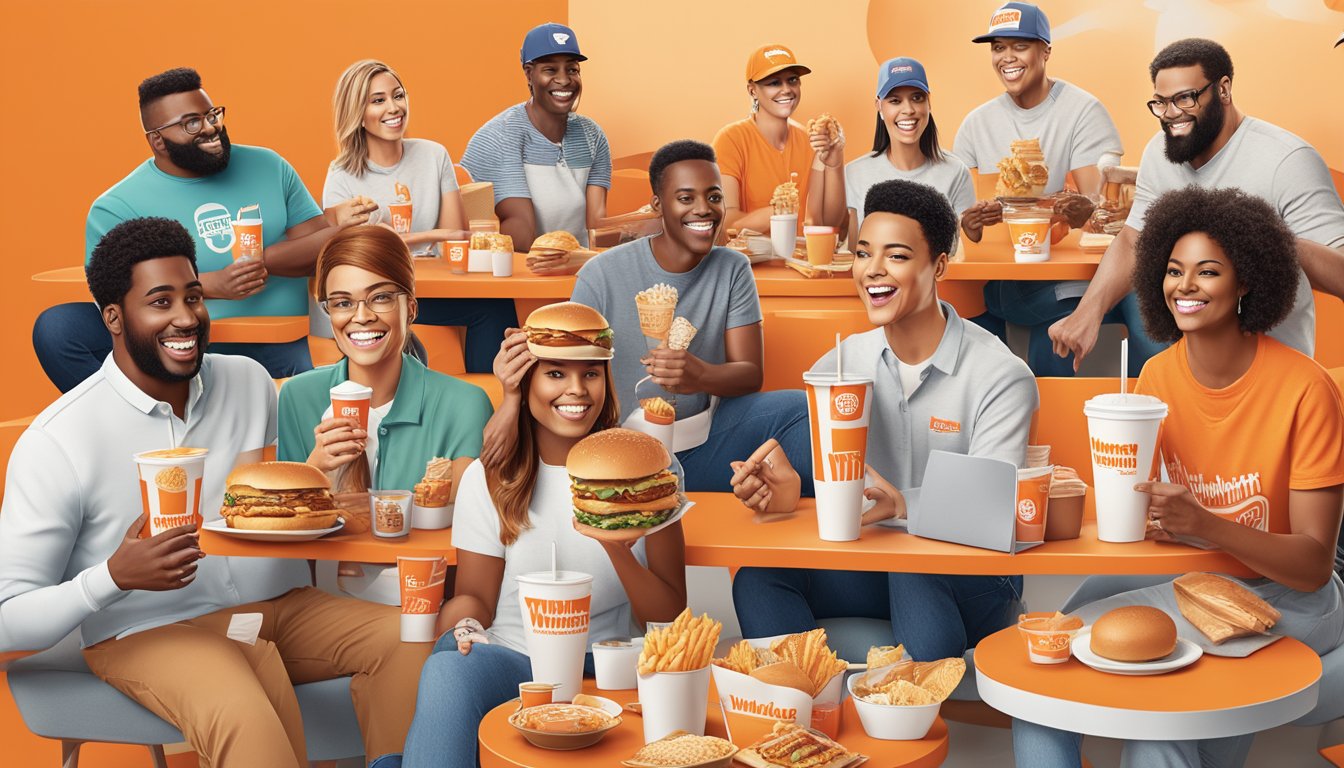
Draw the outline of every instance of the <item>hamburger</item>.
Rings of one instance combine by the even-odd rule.
[[[680,507],[677,476],[669,470],[670,456],[660,441],[648,435],[628,429],[614,428],[592,434],[577,443],[568,454],[567,470],[571,476],[574,514],[581,532],[591,537],[611,541],[629,541],[641,537],[647,530],[667,520]]]
[[[613,333],[604,317],[597,311],[585,305],[574,302],[561,302],[540,307],[528,316],[523,330],[528,334],[528,350],[538,358],[558,360],[611,360]]]
[[[1175,623],[1167,613],[1155,607],[1136,605],[1113,609],[1097,619],[1091,629],[1090,650],[1097,655],[1110,660],[1124,662],[1145,662],[1160,659],[1172,653],[1176,649],[1177,633]]]
[[[329,528],[335,525],[339,512],[330,493],[330,481],[319,469],[305,463],[273,461],[241,465],[228,476],[221,514],[230,528],[257,530],[311,530]]]

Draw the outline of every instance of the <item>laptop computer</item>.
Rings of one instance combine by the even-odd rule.
[[[971,456],[936,450],[930,452],[922,484],[917,493],[907,492],[907,531],[918,536],[1015,554],[1037,545],[1041,542],[1021,543],[1016,541],[1017,467],[1010,462],[992,458]]]

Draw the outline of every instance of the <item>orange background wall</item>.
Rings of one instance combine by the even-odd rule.
[[[623,3],[606,0],[454,0],[403,0],[395,23],[365,2],[235,2],[211,8],[167,10],[104,0],[55,0],[14,5],[0,38],[0,57],[11,84],[0,132],[0,230],[7,232],[0,275],[12,322],[0,341],[0,357],[20,384],[0,408],[0,421],[33,414],[56,395],[36,364],[29,335],[36,313],[61,296],[29,281],[34,272],[81,263],[84,217],[93,198],[149,155],[138,125],[134,87],[145,75],[183,64],[198,67],[214,102],[228,106],[231,140],[271,147],[289,159],[317,198],[334,150],[330,96],[340,70],[359,57],[382,57],[403,74],[413,103],[410,134],[441,141],[456,159],[479,124],[526,94],[516,54],[525,29],[546,20],[570,21],[588,55],[581,109],[605,127],[617,158],[651,151],[668,140],[694,136],[707,141],[722,124],[747,114],[743,69],[747,52],[767,42],[785,42],[811,67],[798,118],[829,111],[846,125],[851,159],[871,146],[876,63],[892,55],[914,55],[927,65],[944,145],[950,147],[963,114],[1001,91],[984,47],[969,42],[983,27],[994,2],[927,3],[904,0],[836,0],[819,8],[810,1]],[[1132,165],[1157,126],[1142,104],[1152,91],[1145,67],[1155,49],[1183,35],[1213,36],[1229,47],[1237,68],[1233,99],[1248,113],[1270,119],[1316,144],[1332,168],[1344,168],[1344,103],[1334,97],[1344,51],[1329,47],[1344,25],[1341,0],[1163,0],[1054,0],[1045,4],[1056,34],[1049,72],[1094,92],[1112,111]],[[246,37],[236,35],[240,19],[256,19]]]

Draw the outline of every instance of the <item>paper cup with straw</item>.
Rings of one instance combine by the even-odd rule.
[[[859,539],[863,495],[867,437],[871,411],[873,380],[869,377],[844,373],[840,337],[837,333],[836,373],[808,372],[804,374],[813,449],[812,456],[819,539],[830,541],[852,541]]]

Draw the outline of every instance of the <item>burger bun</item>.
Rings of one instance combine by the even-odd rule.
[[[667,469],[671,463],[671,458],[660,440],[644,433],[624,428],[612,428],[589,435],[573,446],[568,454],[566,469],[571,476],[588,480],[618,480],[648,477]]]
[[[1096,655],[1106,659],[1122,662],[1145,662],[1157,660],[1169,655],[1175,650],[1177,643],[1177,632],[1175,623],[1167,613],[1155,607],[1138,605],[1116,608],[1099,617],[1091,626],[1090,649]]]
[[[226,518],[228,528],[247,530],[285,531],[318,530],[334,527],[337,523],[338,511],[334,511],[309,514],[283,516],[254,516],[232,515]]]
[[[573,523],[576,530],[583,535],[598,540],[616,543],[628,543],[639,539],[648,534],[650,528],[632,527],[613,529],[604,529],[582,523],[575,519]]]
[[[268,461],[237,466],[228,476],[225,483],[229,486],[248,486],[252,488],[279,491],[307,489],[330,489],[330,482],[325,474],[314,466],[302,462]]]
[[[612,360],[612,350],[594,345],[559,346],[546,346],[528,342],[527,346],[529,352],[539,359],[569,361],[601,361]]]

